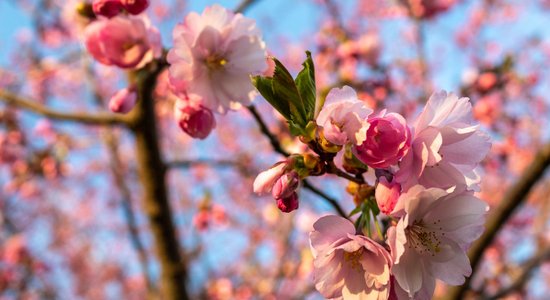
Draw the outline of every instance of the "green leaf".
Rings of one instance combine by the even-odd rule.
[[[274,93],[273,84],[273,78],[270,77],[256,76],[251,77],[252,83],[264,98],[282,115],[287,119],[290,119],[291,117],[290,107],[288,102],[280,97]]]
[[[287,122],[289,126],[289,130],[292,135],[297,136],[303,135],[305,134],[304,130],[303,125],[297,123],[292,119],[288,119]]]
[[[358,205],[360,206],[357,206],[352,210],[348,216],[350,217],[362,211],[362,205]]]
[[[288,70],[284,66],[280,61],[274,58],[275,65],[275,69],[273,79],[273,90],[274,94],[281,98],[289,103],[290,111],[294,121],[303,127],[307,126],[306,125],[306,112],[299,92],[295,82]]]
[[[303,68],[300,72],[296,78],[295,82],[301,97],[306,114],[306,122],[314,119],[315,110],[316,102],[316,92],[315,77],[314,64],[311,56],[311,52],[306,51],[307,59],[302,63]]]

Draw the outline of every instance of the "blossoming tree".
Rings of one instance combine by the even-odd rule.
[[[505,0],[461,1],[398,0],[334,1],[329,0],[224,2],[123,0],[25,0],[0,4],[18,31],[0,51],[0,94],[1,106],[0,151],[2,190],[0,197],[0,298],[5,299],[318,299],[445,299],[517,297],[537,298],[550,292],[541,281],[550,279],[543,264],[550,256],[547,228],[550,209],[544,173],[550,163],[549,124],[545,82],[549,38],[544,35],[528,41],[524,30],[506,32],[516,43],[491,35],[504,24],[546,17],[548,2],[532,0],[521,4]],[[314,11],[318,18],[303,19]],[[526,14],[515,13],[520,6]]]

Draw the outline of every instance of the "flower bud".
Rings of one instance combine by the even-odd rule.
[[[278,178],[273,186],[272,190],[272,194],[275,199],[283,198],[287,198],[291,196],[295,192],[299,185],[300,181],[299,177],[296,171],[291,171],[291,172],[284,174]]]
[[[137,97],[136,93],[133,88],[127,88],[120,90],[112,96],[110,100],[109,105],[110,110],[116,113],[128,113],[135,105]]]
[[[298,196],[296,192],[293,192],[289,197],[276,199],[277,207],[283,212],[288,213],[299,208],[299,201]]]
[[[342,148],[342,146],[340,145],[336,145],[332,143],[326,139],[324,134],[324,130],[320,129],[322,130],[317,131],[319,132],[319,138],[318,142],[322,149],[324,151],[328,153],[335,153],[339,152]]]
[[[98,16],[104,16],[108,18],[111,18],[117,15],[122,11],[123,7],[123,5],[120,0],[95,0],[92,5],[94,13]]]
[[[254,192],[261,195],[262,194],[271,191],[275,183],[282,175],[285,171],[287,164],[286,162],[279,162],[273,166],[269,169],[260,173],[256,178],[253,184],[253,188]]]
[[[385,110],[378,115],[368,119],[369,127],[366,135],[366,139],[360,146],[354,146],[353,151],[357,158],[367,165],[373,168],[387,168],[398,163],[401,158],[406,154],[411,144],[411,133],[404,118],[400,115],[396,113],[385,114]]]
[[[91,4],[84,1],[83,1],[81,2],[80,2],[75,5],[75,9],[78,15],[87,19],[92,20],[96,18],[95,11],[94,13],[93,7]]]
[[[127,11],[131,14],[136,15],[142,13],[149,5],[149,1],[147,0],[121,0],[122,4]]]
[[[401,192],[401,184],[394,182],[396,181],[388,182],[385,176],[381,176],[375,192],[375,197],[379,208],[381,212],[387,215],[391,214],[395,207]]]
[[[192,103],[189,101],[179,101],[175,108],[175,117],[181,129],[192,137],[200,139],[205,139],[216,125],[214,116],[211,110],[199,104]]]

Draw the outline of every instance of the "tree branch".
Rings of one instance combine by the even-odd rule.
[[[337,211],[339,215],[345,218],[348,218],[347,214],[346,214],[342,208],[335,199],[326,194],[325,193],[309,183],[310,182],[304,179],[303,181],[303,185],[304,187],[325,200]]]
[[[259,125],[261,131],[269,140],[274,150],[280,154],[288,157],[289,153],[284,150],[277,139],[269,130],[266,124],[263,119],[259,114],[253,105],[247,107],[252,114]],[[311,185],[308,180],[303,179],[303,185],[304,187],[325,200],[338,212],[338,214],[347,219],[347,215],[337,201],[326,194],[317,188]]]
[[[153,95],[153,91],[156,85],[157,77],[163,68],[163,64],[152,63],[149,71],[147,67],[137,72],[136,76],[139,100],[134,110],[135,122],[131,128],[135,138],[135,144],[139,177],[143,187],[143,201],[145,212],[149,221],[161,270],[161,298],[169,300],[185,300],[190,299],[186,287],[186,262],[180,251],[180,246],[173,220],[166,183],[166,167],[162,159],[157,130],[157,125]]]
[[[111,163],[110,165],[114,180],[121,194],[121,202],[123,211],[125,218],[128,231],[133,247],[137,253],[141,269],[146,282],[147,288],[149,294],[148,299],[155,299],[155,288],[152,279],[151,273],[148,266],[148,257],[146,249],[140,238],[135,212],[132,206],[132,199],[130,190],[124,179],[123,167],[118,150],[118,140],[111,131],[105,131],[105,142],[109,150],[111,157]]]
[[[220,159],[221,160],[211,159],[197,159],[193,160],[179,160],[171,161],[166,163],[166,167],[169,169],[176,168],[188,168],[196,166],[205,165],[220,167],[232,167],[239,166],[239,163],[237,161]]]
[[[247,106],[248,111],[249,110],[260,127],[261,132],[268,138],[274,150],[279,153],[283,155],[288,157],[290,154],[282,148],[282,147],[278,140],[270,131],[263,119],[260,115],[259,113],[253,105]]]
[[[531,189],[543,175],[545,171],[550,164],[550,142],[542,147],[536,155],[532,163],[526,169],[523,174],[511,188],[507,191],[506,195],[502,200],[500,206],[495,209],[486,223],[486,229],[483,235],[474,243],[469,252],[469,256],[472,268],[472,275],[466,279],[465,283],[461,286],[452,288],[449,292],[448,299],[458,300],[463,298],[465,293],[470,288],[470,282],[473,277],[480,262],[484,252],[491,244],[496,235],[506,222],[512,215],[517,207],[526,199]]]
[[[251,6],[259,0],[243,0],[234,11],[236,13],[243,13]]]
[[[36,102],[17,95],[8,91],[0,89],[0,101],[2,101],[9,105],[12,105],[18,108],[33,112],[35,113],[51,119],[63,121],[68,121],[92,125],[128,125],[131,119],[125,115],[119,115],[107,113],[90,114],[86,113],[67,113],[61,112],[51,109]]]

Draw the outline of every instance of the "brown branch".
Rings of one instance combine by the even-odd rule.
[[[240,165],[238,161],[219,159],[221,160],[211,159],[195,159],[193,160],[179,160],[171,161],[166,163],[166,167],[169,169],[176,168],[188,168],[196,166],[207,165],[217,167],[235,167]]]
[[[327,168],[326,172],[348,180],[359,184],[363,184],[366,182],[361,178],[355,177],[347,173],[340,169],[335,165],[334,160],[333,162],[332,160],[327,162]]]
[[[68,113],[56,111],[29,99],[17,95],[6,90],[0,89],[0,100],[8,104],[43,116],[51,119],[63,121],[68,121],[92,125],[127,125],[130,121],[130,117],[125,115],[119,115],[107,113],[90,114],[86,113]]]
[[[319,196],[325,200],[337,211],[339,215],[345,218],[349,218],[348,217],[347,215],[342,208],[338,203],[337,200],[331,197],[316,187],[312,185],[308,181],[304,179],[303,184],[304,188],[308,189],[309,190],[313,193]]]
[[[146,285],[148,294],[146,299],[157,299],[156,290],[151,273],[148,266],[148,256],[147,251],[140,237],[139,231],[136,219],[136,214],[132,206],[132,198],[130,189],[125,180],[125,176],[123,164],[121,160],[118,146],[120,141],[111,128],[107,128],[102,132],[104,141],[109,152],[111,161],[110,168],[116,185],[121,195],[121,204],[124,215],[127,228],[132,246],[136,252]],[[98,91],[98,86],[94,76],[91,61],[86,60],[85,71],[87,81],[93,93],[95,104],[99,107],[103,107],[104,103],[101,95]]]
[[[523,174],[512,187],[511,186],[502,200],[500,206],[493,211],[486,223],[486,229],[483,235],[474,243],[469,252],[469,256],[472,268],[472,275],[466,279],[465,283],[461,286],[452,288],[449,293],[447,298],[458,300],[464,298],[464,295],[469,288],[471,279],[475,274],[484,252],[491,244],[496,235],[506,222],[512,215],[517,207],[524,201],[532,188],[538,181],[543,176],[544,172],[550,164],[550,143],[543,146],[536,155],[532,163],[526,169]]]
[[[236,13],[243,13],[248,9],[259,0],[243,0],[237,7],[234,11]]]
[[[280,154],[288,157],[290,154],[284,150],[277,139],[269,130],[266,124],[261,116],[257,111],[253,105],[247,107],[252,114],[259,125],[261,131],[269,140],[274,150]],[[343,217],[347,218],[347,215],[337,201],[326,194],[317,188],[311,185],[308,181],[304,179],[303,184],[304,187],[325,200]]]
[[[138,174],[143,186],[143,201],[145,212],[148,218],[154,240],[155,248],[161,269],[161,298],[169,300],[187,300],[189,297],[186,286],[186,263],[180,251],[180,246],[173,220],[166,183],[166,166],[162,160],[157,131],[157,123],[153,95],[158,75],[162,70],[164,65],[154,62],[149,66],[152,70],[143,69],[137,72],[136,77],[139,101],[134,109],[135,121],[132,127],[132,131],[135,137],[135,145],[137,158]]]
[[[248,111],[249,110],[260,127],[261,132],[268,138],[274,150],[279,153],[283,155],[288,157],[290,154],[282,148],[282,147],[278,140],[270,131],[263,119],[259,113],[253,105],[247,106]]]
[[[494,300],[503,298],[507,295],[522,288],[532,275],[534,270],[539,267],[540,267],[543,262],[550,260],[550,247],[540,251],[533,257],[524,263],[521,267],[521,273],[514,278],[513,282],[509,286],[498,292],[494,295],[486,299]]]
[[[151,273],[148,266],[148,257],[146,249],[140,238],[139,231],[136,219],[136,214],[132,206],[132,199],[130,190],[124,179],[125,178],[123,165],[120,159],[120,155],[118,149],[118,138],[110,131],[106,131],[104,136],[106,144],[110,153],[111,159],[110,167],[116,184],[121,194],[122,199],[121,203],[126,222],[127,227],[133,247],[137,253],[139,261],[149,294],[148,299],[155,299],[155,288],[152,279]]]

